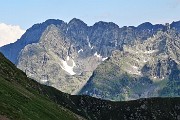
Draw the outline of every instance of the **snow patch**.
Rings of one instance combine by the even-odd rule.
[[[141,75],[141,72],[139,71],[134,71],[128,70],[126,71],[130,74],[137,75]]]
[[[90,43],[89,41],[88,45],[91,49],[92,48]]]
[[[99,57],[97,58],[102,58],[102,56],[96,52],[95,54],[94,52],[94,56]]]
[[[45,82],[49,81],[46,79],[42,79],[41,82],[45,83]]]
[[[74,66],[75,68],[75,63],[72,59],[73,65],[71,66],[69,66],[66,61],[62,60],[62,64],[64,64],[60,67],[71,75],[75,75],[76,74],[73,70]]]
[[[156,50],[151,50],[143,52],[146,53],[150,54],[156,52]]]
[[[103,58],[102,57],[102,61],[104,61],[109,58],[107,57]]]
[[[99,58],[100,60],[105,61],[107,58],[108,60],[108,57],[104,57],[104,58],[99,54],[96,52],[95,51],[94,56],[95,56]]]
[[[138,69],[138,67],[136,66],[131,66],[135,69]]]
[[[136,72],[138,73],[133,73],[137,75],[142,75],[140,71]]]
[[[67,57],[67,61],[69,61],[70,57],[68,55]]]
[[[83,49],[79,49],[81,50],[78,50],[78,53],[83,52]]]
[[[88,45],[92,50],[94,47],[95,46],[92,46],[89,40],[89,37],[87,35],[87,39]]]
[[[69,29],[67,27],[66,32],[67,33]]]
[[[138,58],[137,60],[136,58],[135,61],[139,62]]]
[[[88,35],[87,38],[88,45],[92,50],[92,47],[89,40],[89,39]]]
[[[143,62],[146,63],[148,61],[144,59]]]
[[[71,75],[75,75],[76,74],[73,70],[73,69],[76,65],[74,61],[72,60],[74,59],[70,59],[70,57],[66,56],[68,57],[66,58],[71,60],[69,61],[68,62],[72,62],[72,65],[71,66],[69,65],[68,64],[67,61],[65,61],[61,59],[59,59],[59,58],[54,52],[50,51],[48,51],[50,55],[52,55],[53,58],[57,61],[58,61],[58,63],[62,69],[69,73]]]

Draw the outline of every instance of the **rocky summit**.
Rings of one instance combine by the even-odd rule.
[[[127,27],[127,26],[121,28],[117,25],[111,22],[107,23],[101,21],[96,23],[92,26],[88,26],[81,20],[74,18],[68,24],[63,21],[50,19],[40,24],[36,24],[29,28],[23,36],[17,42],[1,47],[0,51],[19,68],[25,72],[28,76],[43,84],[52,86],[64,92],[72,94],[85,94],[111,100],[126,100],[135,99],[143,97],[160,96],[179,96],[178,82],[179,78],[180,46],[180,22],[174,22],[170,24],[163,25],[159,24],[153,25],[148,22],[142,24],[136,27],[131,26]],[[169,87],[174,85],[177,87]]]

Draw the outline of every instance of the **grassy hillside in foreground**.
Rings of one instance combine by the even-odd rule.
[[[118,119],[125,120],[159,120],[163,119],[170,120],[180,120],[180,98],[154,98],[142,99],[131,101],[127,101],[115,102],[102,100],[98,99],[88,96],[73,96],[63,93],[59,91],[54,88],[40,84],[35,81],[28,78],[26,76],[23,72],[18,69],[1,54],[0,55],[0,118],[6,119],[21,120],[59,120],[84,119],[80,115],[87,119],[92,120],[120,120]]]
[[[36,88],[42,86],[27,78],[25,74],[19,70],[11,63],[1,55],[0,56],[0,115],[6,116],[7,118],[15,120],[15,119],[22,120],[29,120],[27,119],[36,120],[75,120],[79,118],[75,114],[61,106],[54,102],[46,96],[40,93]]]

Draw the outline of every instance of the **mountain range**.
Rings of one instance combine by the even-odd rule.
[[[180,118],[180,98],[156,98],[142,99],[131,101],[127,101],[115,102],[103,100],[83,95],[70,95],[62,92],[54,88],[49,86],[43,85],[32,79],[28,78],[24,72],[20,70],[0,53],[0,119],[5,120],[11,120],[9,119],[18,120],[37,120],[41,119],[46,120],[104,120],[112,120],[110,119],[117,120],[121,119],[124,120],[153,120],[151,119],[158,120],[163,119],[174,120]]]
[[[127,26],[120,28],[116,23],[99,21],[92,26],[88,26],[81,20],[74,18],[68,23],[63,22],[65,21],[50,19],[40,24],[36,24],[29,28],[21,38],[14,43],[1,47],[0,50],[4,55],[20,69],[24,71],[27,75],[29,77],[39,82],[39,83],[54,87],[63,92],[71,94],[88,95],[108,100],[129,100],[152,97],[169,97],[167,96],[175,97],[180,95],[179,83],[180,77],[180,65],[179,67],[180,59],[180,21],[169,24],[168,23],[164,25],[160,24],[153,25],[148,22],[142,24],[136,27],[132,26],[127,27]]]

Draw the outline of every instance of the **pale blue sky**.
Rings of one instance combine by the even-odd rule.
[[[89,25],[93,25],[95,22],[102,21],[113,22],[117,24],[121,27],[122,26],[128,26],[132,25],[136,26],[144,22],[158,23],[162,23],[176,21],[180,20],[180,0],[0,0],[0,23],[3,23],[22,26],[21,27],[24,29],[30,28],[33,24],[42,22],[48,19],[60,19],[67,22],[73,18],[78,18],[82,20]]]

